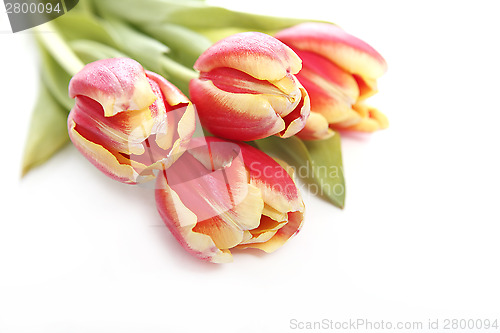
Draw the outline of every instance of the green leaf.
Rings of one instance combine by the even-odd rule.
[[[206,37],[208,39],[213,43],[235,34],[249,31],[249,29],[238,27],[225,27],[227,28],[207,29],[198,29],[199,33]],[[255,31],[255,29],[252,30]],[[262,32],[264,31],[259,31]]]
[[[182,26],[173,24],[166,23],[166,24],[145,25],[139,29],[151,37],[169,46],[170,50],[169,57],[185,66],[192,68],[197,59],[212,43],[208,38],[194,31]]]
[[[118,46],[113,38],[103,25],[103,20],[90,14],[83,12],[74,12],[72,11],[52,21],[57,28],[61,35],[66,41],[79,40],[83,39],[86,40],[91,40],[116,48]]]
[[[98,42],[90,40],[76,40],[69,42],[70,46],[80,59],[86,63],[93,62],[97,60],[111,58],[126,57],[125,54],[107,45],[102,44]]]
[[[292,165],[297,167],[301,165],[305,165],[311,158],[306,146],[305,146],[301,140],[294,136],[286,139],[282,139],[276,136],[271,136],[267,138],[254,141],[258,148],[268,154],[279,158],[284,160],[288,163]]]
[[[132,26],[107,14],[105,19],[99,19],[90,15],[77,12],[66,20],[56,20],[60,31],[64,31],[62,36],[71,47],[74,52],[86,63],[105,58],[118,57],[122,56],[134,59],[146,68],[163,76],[187,94],[190,79],[197,77],[197,73],[170,58],[173,53],[169,46],[163,43],[169,40],[177,49],[177,58],[183,58],[182,42],[187,46],[183,48],[190,50],[186,57],[187,61],[191,61],[201,53],[209,42],[203,37],[183,27],[165,27],[150,30],[158,35],[165,34],[162,40],[158,40],[136,29]],[[203,40],[203,44],[198,46],[192,46],[190,41],[185,39],[189,36],[196,37],[195,43]]]
[[[56,100],[50,93],[45,85],[41,82],[38,98],[32,116],[23,158],[22,167],[22,175],[24,175],[33,168],[45,162],[69,141],[67,130],[67,111]]]
[[[79,4],[73,8],[70,13],[74,12],[78,12],[91,14],[95,12],[93,1],[94,0],[81,0],[77,3]]]
[[[345,182],[343,172],[341,149],[341,139],[339,133],[336,132],[334,136],[324,140],[301,140],[296,137],[284,139],[274,136],[268,138],[254,141],[261,150],[284,160],[288,163],[295,167],[296,175],[305,181],[310,191],[328,200],[336,206],[340,208],[344,208],[345,200]]]
[[[313,20],[285,18],[234,11],[225,8],[208,5],[199,1],[187,0],[183,1],[169,0],[144,0],[140,1],[132,0],[103,0],[94,2],[100,15],[111,15],[139,26],[154,25],[166,23],[181,25],[202,32],[215,29],[240,28],[246,31],[258,31],[270,33],[304,22]]]
[[[110,20],[103,21],[103,25],[106,29],[120,49],[120,50],[141,63],[145,67],[155,72],[159,72],[160,68],[160,61],[161,57],[169,52],[169,48],[167,46],[160,42],[143,34],[124,23],[117,20],[108,19]]]
[[[115,19],[111,19],[103,23],[116,42],[120,46],[120,50],[143,65],[147,69],[157,73],[163,76],[187,95],[189,81],[194,78],[198,77],[198,74],[193,70],[173,60],[169,57],[170,49],[168,46],[153,38],[136,30],[129,25]]]
[[[74,101],[68,96],[68,87],[71,76],[54,58],[48,51],[43,44],[39,43],[39,52],[41,59],[41,65],[40,67],[42,79],[50,92],[60,105],[66,109],[66,115],[74,105]]]
[[[189,83],[191,79],[198,78],[198,73],[193,70],[186,67],[180,64],[166,56],[163,56],[161,60],[161,69],[157,72],[164,77],[182,91],[185,95],[189,97]]]
[[[36,40],[43,46],[64,70],[72,76],[79,72],[84,67],[84,63],[76,56],[67,43],[56,26],[55,26],[52,21],[33,28],[35,33]]]
[[[313,162],[314,176],[324,195],[326,197],[333,203],[342,209],[345,204],[345,183],[342,160],[341,147],[341,139],[340,135],[337,131],[335,135],[330,138],[323,140],[304,140],[303,143],[307,148],[311,157],[311,161]]]

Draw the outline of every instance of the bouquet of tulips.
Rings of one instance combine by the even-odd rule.
[[[37,43],[42,61],[39,99],[34,111],[25,153],[23,173],[47,160],[69,141],[96,167],[109,177],[127,184],[154,183],[158,210],[166,225],[183,247],[198,258],[217,263],[232,261],[230,249],[257,248],[267,252],[275,251],[300,230],[304,215],[304,204],[294,178],[294,170],[306,167],[308,172],[298,174],[304,182],[315,185],[321,195],[340,208],[344,207],[345,191],[339,134],[344,131],[371,132],[388,127],[387,119],[380,111],[364,103],[365,99],[378,91],[376,81],[386,70],[386,62],[371,46],[331,23],[248,14],[211,6],[199,0],[80,0],[79,5],[69,13],[38,28]]]

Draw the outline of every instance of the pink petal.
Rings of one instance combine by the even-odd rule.
[[[196,106],[202,125],[210,132],[215,135],[230,139],[246,141],[259,139],[267,137],[283,131],[286,127],[284,120],[280,117],[269,102],[264,96],[257,94],[240,94],[227,92],[219,89],[210,81],[204,81],[196,79],[190,82],[190,95],[195,106]]]
[[[216,68],[221,68],[226,67],[236,69],[250,75],[259,80],[279,80],[289,73],[294,74],[300,70],[301,66],[301,60],[291,49],[273,37],[266,34],[255,32],[246,32],[233,35],[218,42],[213,45],[199,57],[194,66],[194,68],[200,72],[209,72]]]
[[[194,232],[193,229],[196,225],[197,221],[196,215],[184,205],[178,195],[170,187],[167,183],[166,178],[161,176],[157,178],[157,183],[155,192],[157,208],[162,218],[166,225],[177,240],[185,249],[193,255],[203,260],[216,263],[232,262],[232,257],[229,251],[224,251],[218,248],[210,237],[204,234]]]
[[[387,69],[387,64],[380,54],[373,48],[365,42],[358,38],[349,34],[340,28],[332,24],[324,23],[305,23],[283,30],[274,36],[286,44],[296,49],[314,52],[322,55],[338,65],[351,74],[356,74],[364,77],[373,78],[377,78],[384,74]]]
[[[303,130],[300,131],[296,136],[304,140],[320,140],[325,139],[331,137],[334,133],[329,127],[329,125],[325,117],[320,114],[312,111],[309,117]]]
[[[69,94],[72,99],[79,95],[88,97],[99,102],[102,106],[104,110],[105,116],[113,116],[123,111],[132,110],[141,110],[146,108],[154,102],[157,97],[152,91],[144,70],[142,66],[134,60],[126,58],[114,58],[100,60],[86,65],[83,69],[72,78],[69,85]]]

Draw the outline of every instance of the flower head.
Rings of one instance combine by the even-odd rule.
[[[69,135],[73,143],[88,160],[108,176],[125,183],[135,184],[153,179],[155,176],[153,170],[170,166],[185,150],[195,129],[195,113],[192,104],[176,87],[157,74],[144,70],[142,66],[134,60],[125,58],[112,58],[98,61],[88,64],[70,80],[69,91],[70,97],[75,98],[75,105],[68,116],[68,125]]]
[[[291,49],[276,39],[266,34],[254,32],[247,32],[233,35],[218,42],[205,51],[198,59],[193,67],[200,72],[199,78],[190,81],[190,96],[197,109],[202,125],[215,135],[230,139],[247,141],[264,138],[273,135],[284,137],[290,137],[302,129],[309,114],[310,104],[308,94],[294,75],[301,69],[301,60]]]
[[[201,259],[218,263],[232,261],[230,249],[239,248],[257,248],[267,252],[275,251],[300,229],[303,219],[304,205],[297,187],[288,172],[286,165],[282,166],[266,154],[246,144],[230,142],[208,136],[205,141],[199,138],[192,140],[189,150],[184,154],[168,169],[158,176],[156,187],[156,199],[158,210],[165,223],[182,246],[193,255]]]
[[[377,86],[376,79],[383,75],[387,69],[387,64],[380,54],[368,44],[332,24],[322,23],[304,23],[281,31],[274,36],[290,47],[299,55],[303,62],[303,68],[296,76],[307,90],[311,99],[311,116],[304,129],[298,136],[307,139],[322,139],[332,134],[329,128],[371,132],[388,126],[387,118],[379,111],[364,104],[364,100],[377,92]]]

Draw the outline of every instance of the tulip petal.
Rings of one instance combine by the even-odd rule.
[[[121,112],[131,110],[141,110],[146,108],[158,98],[153,92],[142,66],[134,60],[126,58],[101,59],[87,65],[71,79],[69,86],[69,94],[72,99],[78,96],[86,96],[100,103],[104,110],[104,115],[107,117],[113,116]]]
[[[83,142],[79,148],[90,161],[101,169],[105,167],[112,167],[113,163],[109,163],[109,158],[120,166],[132,167],[133,173],[129,173],[130,179],[120,181],[133,184],[152,180],[156,175],[155,170],[169,167],[186,150],[190,139],[195,131],[196,122],[194,107],[178,89],[158,74],[144,70],[140,64],[130,59],[122,58],[113,58],[90,63],[74,76],[70,84],[70,95],[77,100],[69,116],[73,125],[72,130],[78,133],[73,141],[76,145]],[[95,150],[105,149],[110,154],[105,154],[103,164],[95,161],[98,156],[92,151],[85,153],[85,147]],[[107,174],[123,173],[114,170],[103,171]]]
[[[266,216],[276,221],[286,221],[287,219],[287,214],[286,212],[282,212],[275,209],[267,204],[264,204],[262,215]]]
[[[248,141],[260,139],[273,135],[284,137],[292,136],[303,128],[310,111],[310,102],[306,91],[300,84],[294,75],[301,69],[301,60],[290,48],[271,36],[255,32],[248,32],[234,35],[217,42],[200,56],[194,66],[200,73],[199,79],[191,80],[189,89],[191,98],[196,106],[203,126],[214,135],[230,139]]]
[[[257,80],[242,72],[232,69],[225,68],[214,70],[208,73],[202,73],[199,80],[191,80],[190,85],[190,93],[196,106],[203,125],[212,133],[226,138],[247,141],[263,138],[277,133],[282,137],[288,137],[294,135],[303,128],[310,111],[310,104],[308,94],[295,77],[288,74],[280,80],[272,82]]]
[[[296,109],[299,103],[303,102],[305,97],[308,97],[302,86],[294,75],[289,74],[280,80],[276,81],[268,81],[278,89],[278,93],[272,94],[266,94],[266,96],[277,113],[282,117],[289,115],[292,111]]]
[[[270,136],[282,131],[285,129],[285,122],[276,112],[272,107],[267,99],[260,95],[254,94],[240,94],[227,92],[219,89],[210,81],[206,81],[195,79],[190,81],[190,94],[193,102],[197,109],[202,125],[213,134],[230,139],[246,141],[254,140]]]
[[[258,243],[263,243],[269,241],[278,231],[281,228],[287,223],[288,218],[279,222],[270,218],[266,216],[262,216],[258,228],[249,231],[251,238],[242,242],[240,248],[247,244]]]
[[[329,123],[335,123],[340,122],[348,118],[351,111],[351,106],[355,103],[358,98],[360,93],[357,82],[353,76],[323,57],[310,52],[302,51],[298,51],[300,55],[304,58],[304,67],[298,75],[296,76],[308,92],[311,99],[311,111],[318,113],[324,116]]]
[[[256,187],[249,184],[248,187],[248,194],[246,198],[232,210],[234,223],[239,226],[243,230],[251,230],[256,228],[259,226],[264,204],[261,194],[260,190]]]
[[[207,140],[207,146],[200,145],[201,140],[193,140],[191,149],[185,154],[170,168],[164,171],[161,177],[169,181],[157,184],[157,193],[163,189],[159,186],[167,185],[171,191],[175,192],[184,207],[195,215],[196,224],[190,230],[210,237],[218,249],[231,249],[249,237],[243,231],[254,229],[259,226],[264,203],[259,189],[248,184],[247,173],[241,158],[233,158],[230,163],[226,163],[232,152],[232,146],[239,147],[232,143]],[[242,200],[237,200],[243,190],[246,194]],[[212,172],[215,166],[224,168]],[[183,227],[185,222],[181,220],[177,224]],[[214,161],[213,156],[218,156],[219,160]],[[200,160],[204,160],[202,164]]]
[[[356,74],[364,77],[373,78],[377,78],[384,74],[387,68],[386,62],[378,52],[365,42],[356,37],[349,34],[340,28],[332,24],[324,23],[304,23],[281,31],[274,36],[286,44],[296,49],[315,52],[323,55],[351,74]]]
[[[353,109],[358,113],[362,120],[355,125],[344,128],[348,130],[367,132],[372,132],[383,129],[388,128],[389,124],[387,117],[381,112],[377,109],[367,105],[363,103],[358,103],[353,105]]]
[[[166,112],[155,114],[155,127],[151,133],[156,134],[156,141],[159,146],[165,150],[172,148],[172,154],[180,154],[179,148],[182,142],[177,142],[173,143],[176,126],[180,140],[188,141],[193,134],[195,129],[194,110],[191,103],[181,91],[171,83],[161,76],[153,72],[146,71],[147,78],[158,87],[159,91],[157,94],[162,103]]]
[[[369,78],[364,77],[364,78],[357,75],[353,75],[358,84],[359,89],[360,93],[358,100],[359,101],[364,100],[374,95],[378,92],[378,88],[377,81],[378,80]]]
[[[277,161],[260,150],[253,147],[247,144],[239,143],[238,145],[241,151],[241,157],[248,173],[250,184],[260,189],[265,205],[280,212],[303,211],[304,205],[299,191],[293,179],[293,169],[288,166],[285,168]],[[215,143],[228,143],[221,139],[213,137],[207,137],[206,139],[209,144],[216,147]]]
[[[188,153],[198,160],[207,170],[216,171],[214,170],[222,169],[233,164],[237,163],[239,168],[244,164],[241,155],[241,150],[238,144],[233,142],[228,141],[216,140],[211,137],[199,137],[193,139],[190,143]],[[244,181],[243,177],[240,181]]]
[[[326,139],[334,135],[334,133],[329,127],[328,122],[324,116],[320,114],[315,112],[311,112],[309,118],[308,118],[304,128],[296,135],[303,140],[319,140]]]
[[[126,183],[133,184],[136,183],[132,180],[136,178],[137,173],[130,164],[124,164],[120,163],[119,158],[103,147],[88,140],[75,130],[76,125],[71,116],[68,120],[68,131],[70,138],[78,150],[94,165],[105,174],[114,179]]]
[[[255,32],[246,32],[233,35],[218,42],[213,45],[199,57],[194,66],[194,68],[200,72],[210,72],[212,69],[225,67],[237,69],[250,75],[259,80],[268,80],[272,81],[281,79],[289,73],[294,74],[298,72],[301,68],[301,60],[290,48],[273,37],[266,34]]]
[[[163,97],[165,101],[167,106],[176,106],[180,104],[185,104],[189,103],[189,99],[173,84],[160,75],[150,71],[145,71],[147,77],[151,80],[158,84],[159,87],[163,94]]]
[[[164,175],[168,180],[169,185],[179,196],[188,209],[195,212],[199,221],[207,220],[228,211],[243,201],[248,195],[247,175],[245,170],[238,161],[224,168],[213,171],[206,169],[204,165],[189,153],[185,153],[170,168],[164,171]]]
[[[274,252],[278,249],[292,237],[299,232],[302,226],[303,222],[303,211],[297,211],[288,213],[288,222],[284,225],[268,240],[262,243],[251,243],[239,246],[241,248],[256,248],[264,251],[268,253]]]
[[[277,135],[282,138],[287,138],[292,136],[296,134],[301,131],[304,127],[310,114],[310,103],[309,96],[304,88],[300,86],[300,90],[302,97],[299,103],[293,112],[283,117],[285,124],[285,130],[282,131]]]
[[[242,230],[228,220],[224,219],[219,215],[207,220],[199,222],[196,225],[193,229],[193,232],[195,232],[209,236],[215,244],[219,249],[229,249],[239,244],[243,241],[243,230]]]
[[[223,249],[229,249],[239,244],[243,241],[243,231],[257,228],[259,226],[263,205],[264,205],[260,194],[260,190],[253,186],[249,185],[248,195],[243,202],[231,209],[225,212],[220,212],[220,214],[210,219],[198,222],[193,231],[208,235],[210,236],[218,248]]]
[[[250,183],[260,189],[264,203],[275,210],[281,212],[304,211],[304,205],[298,189],[293,180],[287,172],[280,164],[261,151],[248,145],[241,145],[242,153],[244,160],[250,176]]]
[[[171,122],[174,121],[177,127],[177,138],[170,149],[171,149],[166,158],[162,159],[161,161],[164,165],[164,167],[167,167],[177,160],[186,150],[193,135],[196,129],[196,116],[194,107],[191,103],[186,106],[183,106],[178,109],[169,112],[167,117]],[[178,121],[176,120],[179,118],[179,114],[183,114]]]
[[[157,186],[155,191],[157,208],[164,222],[179,243],[189,252],[200,259],[216,263],[224,263],[232,261],[232,255],[227,251],[220,250],[215,244],[211,237],[201,233],[193,232],[193,228],[196,226],[197,218],[195,214],[185,206],[175,191],[170,188],[164,177],[160,176],[157,179]]]
[[[238,144],[211,137],[193,139],[187,154],[183,154],[169,169],[163,171],[157,179],[156,196],[158,208],[164,221],[181,245],[197,257],[214,262],[224,262],[231,259],[230,248],[251,247],[260,248],[268,252],[274,251],[298,231],[302,224],[304,206],[293,180],[293,169],[283,162],[284,167],[262,152],[246,144]],[[282,198],[266,200],[266,196],[277,196],[273,191],[283,191]],[[269,190],[265,187],[270,187],[274,184],[278,186]],[[234,198],[241,197],[244,192],[244,198],[238,201]]]
[[[76,98],[75,105],[71,112],[71,115],[77,125],[77,131],[91,141],[108,147],[112,150],[120,151],[126,154],[140,154],[144,153],[144,148],[142,143],[149,135],[154,122],[150,115],[150,112],[148,108],[138,111],[129,111],[121,113],[111,117],[104,117],[101,105],[95,101],[85,96],[80,96]]]
[[[299,50],[297,48],[296,53],[300,56],[303,61],[303,69],[298,73],[297,78],[305,78],[314,83],[328,93],[343,101],[347,104],[354,104],[359,97],[360,93],[356,79],[349,73],[325,57],[314,52]]]
[[[270,104],[277,114],[283,117],[291,113],[300,102],[302,98],[302,94],[299,88],[300,85],[297,80],[293,75],[289,74],[277,81],[259,80],[241,71],[230,68],[217,68],[209,72],[200,74],[200,79],[204,81],[212,81],[215,86],[221,90],[231,93],[240,94],[248,94],[259,95],[268,100]]]
[[[300,81],[307,91],[311,99],[311,111],[318,113],[324,116],[330,124],[341,121],[347,117],[352,104],[336,97],[317,85],[315,81],[304,77],[299,77]]]
[[[153,160],[159,159],[156,162],[144,168],[138,177],[137,181],[141,183],[151,180],[152,177],[155,177],[154,171],[169,168],[187,149],[195,130],[196,123],[194,106],[190,103],[186,106],[182,106],[177,109],[169,111],[167,114],[167,119],[177,127],[177,134],[175,142],[171,146],[168,152],[161,147],[155,150],[153,145],[147,148],[152,149],[147,152],[151,155]],[[165,138],[161,138],[161,133],[156,135],[155,141],[159,146],[161,143],[165,143]],[[168,131],[173,130],[169,126]],[[169,135],[167,131],[164,136]],[[162,141],[158,139],[159,135]],[[181,118],[177,123],[177,119]],[[166,156],[163,158],[158,156]]]

